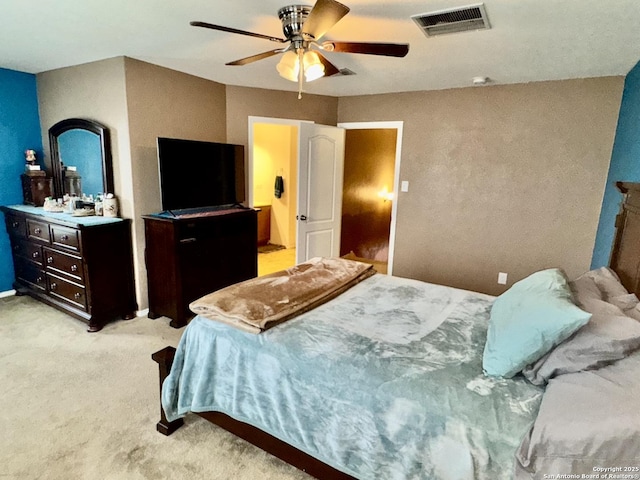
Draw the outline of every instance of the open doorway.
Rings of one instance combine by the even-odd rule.
[[[341,123],[337,125],[346,129],[342,217],[342,227],[340,256],[373,263],[378,272],[392,274],[395,237],[395,225],[397,214],[397,194],[399,187],[399,179],[402,139],[403,121],[391,121],[389,122],[371,122]]]
[[[295,264],[296,228],[298,157],[298,127],[294,124],[277,122],[273,120],[251,122],[252,130],[250,180],[249,185],[251,206],[258,209],[258,276],[263,275],[291,267]]]
[[[340,256],[373,264],[379,273],[387,273],[388,267],[394,185],[396,146],[396,129],[350,129],[346,131]]]
[[[340,255],[364,260],[375,264],[378,270],[392,273],[396,209],[395,195],[398,185],[402,122],[368,122],[340,124],[346,131],[344,170],[346,185],[340,186],[339,205],[346,209],[345,214],[336,216],[343,232],[333,240],[334,244],[345,244],[339,251]],[[259,208],[259,243],[263,252],[258,255],[258,274],[262,275],[290,267],[296,263],[296,226],[299,206],[307,213],[306,207],[298,202],[298,180],[300,129],[308,129],[303,124],[312,122],[272,118],[249,117],[248,205]]]

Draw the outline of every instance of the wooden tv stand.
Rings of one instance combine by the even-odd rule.
[[[170,326],[181,329],[194,315],[189,309],[190,303],[208,293],[238,282],[257,276],[257,211],[247,208],[230,208],[176,213],[166,212],[144,216],[146,245],[145,252],[148,285],[149,317],[153,319],[163,316],[171,318]]]

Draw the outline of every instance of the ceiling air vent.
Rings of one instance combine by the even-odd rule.
[[[491,28],[485,11],[484,4],[479,4],[410,16],[428,37],[437,35],[481,29],[487,29]]]
[[[340,75],[344,76],[348,76],[355,75],[357,74],[353,71],[347,68],[343,68],[339,70]]]

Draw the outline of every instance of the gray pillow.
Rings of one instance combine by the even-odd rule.
[[[629,293],[622,284],[617,274],[609,267],[602,267],[588,272],[584,275],[593,278],[599,288],[603,294],[605,300],[615,297],[625,295]]]
[[[626,316],[598,313],[594,313],[589,322],[570,337],[533,364],[528,366],[523,369],[524,376],[535,385],[543,385],[550,379],[558,375],[600,368],[623,358],[640,347],[640,322]]]
[[[601,267],[601,268],[590,271],[573,281],[578,283],[585,279],[591,279],[600,292],[601,300],[620,308],[624,314],[637,320],[640,320],[640,301],[636,295],[628,292],[621,282],[617,274],[611,269],[607,267]],[[576,298],[576,302],[580,307],[580,301]]]
[[[586,273],[569,283],[576,304],[584,310],[592,314],[590,321],[571,336],[537,361],[523,369],[524,376],[534,384],[541,385],[557,375],[595,369],[621,359],[640,347],[640,323],[629,315],[629,308],[625,312],[622,307],[630,307],[635,310],[637,306],[637,297],[631,298],[619,281],[615,273],[605,268]],[[605,301],[607,294],[618,296],[618,305]]]

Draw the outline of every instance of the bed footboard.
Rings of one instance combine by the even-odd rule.
[[[162,385],[167,376],[169,375],[176,351],[177,350],[173,347],[168,346],[163,349],[152,354],[152,359],[158,363],[159,369],[159,375],[160,397],[161,399]],[[156,424],[157,431],[167,436],[172,434],[176,430],[182,426],[184,422],[182,418],[177,419],[171,422],[168,421],[160,401],[160,406],[161,420]]]
[[[228,431],[309,474],[319,479],[342,480],[356,480],[355,478],[334,468],[257,428],[234,419],[220,412],[202,412],[197,414],[212,423]],[[170,372],[176,351],[174,347],[169,346],[152,354],[152,359],[159,364],[159,374],[160,394],[161,396],[162,384]],[[156,427],[159,432],[168,436],[184,424],[182,417],[169,423],[160,402],[161,418]]]

